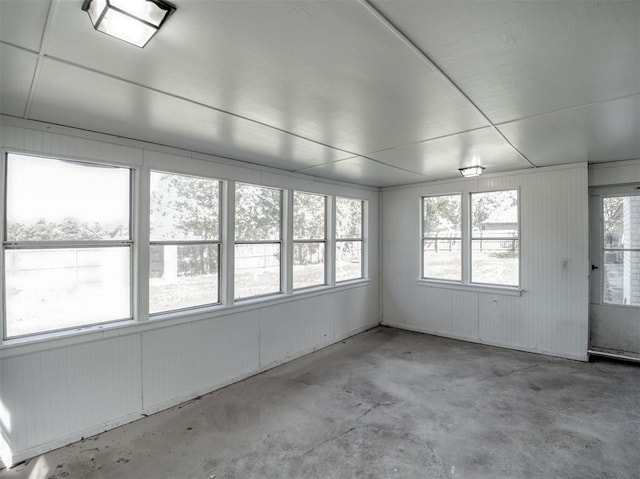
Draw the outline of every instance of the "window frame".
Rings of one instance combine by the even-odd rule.
[[[455,192],[448,192],[420,195],[419,222],[420,231],[419,250],[419,273],[417,283],[426,286],[434,286],[462,291],[470,291],[502,294],[516,296],[520,296],[522,292],[522,240],[521,191],[520,186],[491,189],[471,189],[461,188]],[[472,194],[502,192],[504,191],[516,191],[517,199],[518,235],[517,240],[519,245],[518,252],[518,285],[472,282]],[[424,277],[424,198],[453,195],[461,194],[461,281]]]
[[[422,238],[420,246],[420,280],[443,282],[455,284],[463,284],[465,275],[464,266],[464,219],[464,194],[461,192],[455,192],[453,193],[443,193],[421,196],[420,217],[421,234]],[[426,236],[424,229],[425,211],[425,199],[430,198],[444,197],[446,196],[459,196],[460,200],[460,233],[459,237],[448,239],[454,239],[460,241],[460,279],[439,278],[425,275],[425,259],[424,261],[425,242],[429,240],[434,240],[438,241],[437,237]]]
[[[233,247],[234,265],[232,273],[233,291],[233,304],[284,294],[285,292],[284,269],[284,265],[286,258],[284,234],[285,204],[285,195],[287,190],[281,188],[238,181],[234,182],[233,195],[234,214],[233,215],[234,230]],[[274,190],[279,192],[279,240],[237,240],[237,232],[235,226],[237,219],[237,207],[236,196],[238,185],[244,185],[266,189]],[[255,244],[275,244],[279,245],[280,256],[279,263],[279,287],[278,291],[269,292],[261,294],[241,297],[237,296],[236,285],[237,275],[236,246],[241,245],[253,245]]]
[[[210,180],[217,183],[218,193],[218,202],[217,209],[218,217],[217,240],[151,240],[151,229],[149,226],[148,252],[149,256],[149,270],[147,275],[148,287],[147,291],[148,311],[148,318],[153,319],[159,316],[174,313],[187,312],[220,305],[222,304],[222,280],[223,248],[222,227],[224,219],[223,216],[222,198],[223,194],[223,181],[215,178],[194,174],[180,173],[159,169],[150,168],[148,174],[150,180],[153,173],[194,178],[199,179]],[[217,276],[217,302],[207,303],[186,307],[166,310],[155,312],[151,312],[150,298],[150,260],[151,250],[153,246],[187,246],[208,245],[213,244],[217,246],[218,265]],[[151,185],[149,185],[148,206],[149,204],[149,223],[151,218]]]
[[[136,266],[137,248],[134,204],[137,191],[138,168],[128,165],[91,160],[21,151],[17,149],[2,149],[2,215],[2,248],[0,262],[3,288],[1,288],[2,306],[0,326],[1,332],[0,338],[3,342],[62,332],[83,330],[87,328],[98,327],[103,325],[131,321],[136,317]],[[6,252],[13,250],[61,250],[103,248],[117,248],[127,247],[129,254],[128,268],[129,286],[129,317],[95,322],[84,323],[67,327],[46,329],[24,334],[7,336],[9,318],[7,312],[6,279]],[[10,155],[81,164],[98,168],[103,167],[121,168],[128,171],[128,239],[108,240],[81,240],[9,241],[7,236],[8,232],[8,201],[9,159]]]
[[[334,195],[334,208],[335,214],[333,215],[334,225],[333,224],[334,240],[333,252],[334,260],[333,268],[334,274],[334,285],[366,279],[365,272],[365,233],[367,224],[365,219],[366,215],[366,200],[346,196]],[[338,219],[337,206],[339,198],[354,201],[360,202],[360,238],[344,238],[338,237],[337,229]],[[338,280],[337,273],[338,243],[360,242],[360,276],[356,277]]]
[[[292,271],[292,291],[298,292],[314,288],[322,287],[328,285],[327,263],[328,233],[328,221],[329,200],[328,195],[319,193],[314,193],[301,190],[292,189],[293,204],[291,221],[295,226],[295,200],[296,192],[308,195],[321,197],[324,202],[324,215],[323,219],[324,229],[324,234],[322,239],[296,239],[295,232],[295,227],[291,235],[291,240],[293,251],[295,251],[295,244],[322,244],[324,257],[323,266],[323,281],[321,283],[295,288],[295,279]],[[292,270],[294,266],[294,255],[292,252],[291,261]]]
[[[467,266],[468,276],[468,284],[485,287],[489,287],[513,289],[520,289],[521,285],[521,239],[520,188],[506,188],[475,191],[468,192],[468,205],[467,209],[468,213],[467,223],[468,233],[468,242],[467,253],[468,262]],[[511,237],[493,237],[488,240],[495,241],[517,241],[518,245],[518,279],[516,285],[497,283],[489,283],[473,281],[473,241],[482,241],[482,238],[477,238],[473,236],[473,194],[486,194],[506,192],[515,190],[517,203],[516,211],[517,217],[517,238]]]

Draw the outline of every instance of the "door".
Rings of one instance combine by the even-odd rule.
[[[592,189],[590,200],[590,254],[591,258],[590,311],[590,352],[612,354],[640,359],[640,186],[619,187]]]

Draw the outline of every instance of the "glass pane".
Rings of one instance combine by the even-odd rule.
[[[219,181],[211,179],[155,172],[151,172],[150,183],[150,235],[151,241],[173,240],[217,240],[219,236]]]
[[[235,246],[235,275],[234,290],[236,299],[280,292],[280,244],[243,244]]]
[[[359,200],[338,197],[336,200],[336,238],[362,238],[362,218],[363,202]]]
[[[640,249],[640,196],[635,196],[613,197],[603,198],[603,208],[604,242],[605,248],[636,249]]]
[[[461,281],[461,239],[452,239],[450,240],[424,240],[423,244],[424,252],[423,277],[428,278]]]
[[[9,154],[7,172],[7,240],[13,241],[94,240],[116,240],[129,239],[130,185],[130,170],[126,169],[13,154]]]
[[[362,266],[362,241],[340,241],[336,243],[336,269],[335,273],[337,282],[342,281],[361,278],[363,277]]]
[[[519,284],[519,240],[472,240],[472,282],[501,285],[516,286]]]
[[[625,305],[640,305],[640,252],[622,251],[604,251],[604,302],[609,303]]]
[[[423,234],[427,237],[461,237],[461,195],[447,195],[445,196],[427,197],[423,198]]]
[[[150,245],[150,269],[149,302],[150,313],[155,313],[210,304],[218,303],[218,244],[207,244],[205,245]]]
[[[472,237],[477,238],[518,237],[518,194],[517,190],[500,191],[483,193],[475,193],[471,195],[472,201]]]
[[[326,196],[324,196],[294,191],[293,231],[294,239],[325,239]]]
[[[6,336],[12,337],[131,318],[130,302],[130,247],[105,248],[5,250],[6,297]]]
[[[252,241],[279,240],[281,233],[281,190],[237,183],[235,195],[235,238],[239,241]]]
[[[294,289],[303,288],[312,286],[323,285],[326,283],[325,278],[325,243],[298,243],[293,245],[293,285]]]

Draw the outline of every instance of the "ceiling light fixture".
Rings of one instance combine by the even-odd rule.
[[[475,165],[473,166],[466,167],[458,169],[463,177],[473,177],[480,176],[486,168],[480,165]]]
[[[87,12],[95,29],[109,35],[143,48],[176,9],[172,4],[163,0],[84,0],[82,10]]]

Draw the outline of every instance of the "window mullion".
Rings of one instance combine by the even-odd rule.
[[[133,225],[131,232],[134,243],[132,252],[134,260],[132,284],[133,316],[139,322],[149,320],[149,276],[150,246],[148,240],[150,233],[150,171],[148,167],[143,167],[132,173],[132,206],[131,206]]]
[[[281,261],[282,280],[281,289],[283,293],[290,294],[293,290],[293,213],[293,190],[283,190],[282,226],[282,237],[283,245],[281,246],[283,262]]]
[[[234,286],[235,262],[235,195],[236,183],[232,180],[228,180],[223,185],[222,203],[224,210],[222,225],[222,238],[227,239],[223,243],[223,269],[221,272],[221,295],[222,303],[228,306],[233,305],[235,300]]]
[[[471,279],[471,246],[472,242],[471,235],[471,219],[470,210],[471,196],[467,193],[461,193],[461,227],[462,231],[461,246],[461,259],[462,263],[461,276],[461,280],[463,284],[469,284]]]

